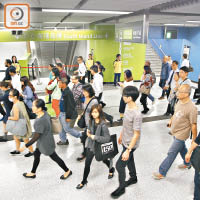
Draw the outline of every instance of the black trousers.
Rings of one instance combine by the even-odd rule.
[[[145,111],[148,110],[147,103],[147,98],[149,96],[143,93],[142,94],[140,100],[141,104],[142,104]]]
[[[66,173],[69,170],[62,159],[58,156],[56,152],[55,152],[49,156],[53,161],[55,161]],[[41,153],[37,147],[36,150],[34,152],[34,159],[33,166],[31,172],[32,173],[36,173],[37,168],[40,162],[40,159]]]
[[[92,81],[91,75],[91,71],[87,70],[88,83],[90,83],[91,79]]]
[[[119,180],[120,188],[124,188],[126,184],[125,185],[126,175],[126,165],[128,168],[130,177],[135,179],[137,178],[135,164],[134,160],[134,156],[133,154],[135,150],[135,149],[132,150],[129,155],[129,159],[127,161],[123,161],[122,159],[122,155],[126,150],[126,149],[123,145],[123,150],[116,164],[116,168],[118,172],[118,176]]]
[[[85,76],[83,76],[82,79],[79,80],[80,83],[85,84]]]
[[[94,157],[94,153],[89,149],[87,148],[86,156],[85,165],[83,177],[82,184],[83,184],[87,183],[87,179],[90,172],[90,168],[92,161]],[[111,164],[111,161],[109,160],[104,160],[103,163],[107,165],[106,166],[109,168],[109,172],[112,173],[113,171]]]
[[[0,111],[1,115],[5,116],[6,114],[5,110],[4,109],[1,104],[0,102]]]

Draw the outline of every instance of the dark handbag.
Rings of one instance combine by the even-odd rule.
[[[93,99],[94,99],[96,98],[92,98],[88,103],[82,115],[81,114],[81,118],[78,120],[77,124],[79,128],[86,128],[85,115],[87,109],[90,103]]]
[[[118,153],[117,137],[115,133],[114,135],[111,135],[110,140],[109,142],[105,143],[99,143],[95,141],[95,159],[98,161],[102,161],[108,159],[114,158]]]
[[[30,119],[36,119],[37,115],[34,113],[32,111],[26,104],[27,103],[24,103],[26,110]]]
[[[198,146],[193,152],[191,158],[191,163],[195,170],[199,172],[200,172],[200,146]]]

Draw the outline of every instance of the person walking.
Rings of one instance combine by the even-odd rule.
[[[200,198],[200,172],[197,170],[195,170],[194,183],[195,187],[194,188],[194,200],[199,200]],[[185,157],[186,162],[188,162],[189,164],[191,157],[192,153],[200,144],[200,132],[194,142],[192,142],[191,146],[188,151]]]
[[[177,97],[179,100],[175,108],[175,112],[168,124],[169,127],[171,127],[171,133],[174,139],[172,144],[168,152],[168,154],[164,161],[161,164],[159,168],[159,172],[153,174],[154,179],[159,180],[160,180],[166,177],[167,173],[179,153],[180,153],[181,156],[183,160],[183,164],[179,165],[178,168],[183,169],[187,169],[191,168],[191,164],[185,160],[185,157],[187,153],[187,149],[185,143],[185,142],[190,136],[191,130],[192,132],[192,138],[193,142],[196,138],[197,134],[197,109],[195,105],[193,103],[190,98],[191,89],[189,85],[184,84],[180,86],[177,93]]]
[[[118,83],[121,88],[121,96],[123,93],[124,88],[126,88],[128,86],[133,86],[134,84],[132,73],[130,70],[126,70],[124,73],[124,81],[125,79],[124,83],[118,82]],[[117,121],[119,122],[123,121],[124,114],[126,106],[126,105],[123,99],[123,97],[122,95],[120,102],[119,111],[120,115],[120,119]]]
[[[42,99],[38,99],[33,102],[33,106],[32,108],[33,112],[37,115],[37,117],[34,122],[34,125],[35,133],[32,139],[23,147],[19,150],[22,152],[27,148],[28,148],[36,142],[37,142],[35,151],[34,152],[34,160],[32,169],[30,173],[24,173],[23,176],[30,179],[36,178],[36,171],[38,167],[40,162],[40,158],[41,154],[48,156],[61,167],[64,171],[65,173],[59,178],[63,180],[68,178],[72,175],[72,171],[66,166],[63,160],[59,157],[55,151],[55,143],[52,131],[52,129],[50,117],[47,112],[47,108],[45,107],[45,103]]]
[[[120,82],[120,80],[122,68],[121,54],[117,54],[116,56],[116,60],[114,62],[114,86],[118,85],[117,84],[117,82]]]
[[[95,142],[104,143],[109,142],[110,140],[110,134],[107,126],[106,125],[103,114],[102,107],[99,105],[93,105],[91,109],[90,115],[90,119],[89,126],[87,130],[87,135],[88,137],[86,143],[86,156],[84,172],[82,182],[76,186],[77,189],[81,189],[88,183],[87,179],[90,172],[90,168],[91,164],[96,152],[95,151]],[[106,159],[108,160],[103,160],[103,163],[109,168],[109,172],[108,179],[109,179],[113,178],[115,169],[114,170],[112,159],[110,160]]]
[[[53,80],[52,78],[53,82],[49,85],[48,85],[46,89],[52,91],[52,107],[54,110],[56,114],[56,117],[58,117],[60,113],[59,104],[61,96],[61,89],[59,87],[58,83],[60,75],[59,70],[57,68],[53,68],[52,70]]]
[[[171,93],[170,99],[172,99],[174,95],[172,94],[176,93],[177,84],[179,82],[177,82],[179,79],[179,74],[178,76],[178,80],[177,80],[177,76],[175,80],[174,76],[175,77],[177,72],[179,72],[178,65],[178,61],[173,61],[171,67],[172,65],[172,70],[171,70],[167,81],[166,82],[164,89],[164,90],[168,90],[169,92],[170,95]],[[171,103],[169,103],[167,109],[166,113],[163,115],[168,116],[174,112],[171,109]]]
[[[85,77],[87,69],[86,68],[85,64],[83,60],[83,57],[81,56],[80,55],[77,59],[77,61],[79,65],[78,70],[74,72],[76,73],[77,71],[80,78],[80,82],[83,84],[85,84]]]
[[[60,109],[59,120],[61,124],[62,128],[62,130],[59,135],[60,139],[60,141],[56,144],[59,145],[68,145],[69,143],[68,139],[66,134],[68,133],[77,138],[79,138],[82,136],[81,132],[78,131],[74,129],[74,125],[78,115],[77,113],[75,101],[73,95],[68,86],[68,85],[70,82],[70,78],[67,74],[66,78],[62,78],[59,82],[59,87],[60,87],[62,91],[62,95],[60,101]]]
[[[140,90],[142,94],[141,95],[140,101],[143,106],[144,110],[143,109],[142,113],[145,114],[149,111],[149,108],[147,106],[147,97],[150,93],[150,92],[152,85],[152,81],[151,70],[149,66],[144,66],[144,71],[142,83],[140,87]]]
[[[13,103],[9,101],[9,95],[11,88],[10,88],[11,86],[9,82],[3,81],[4,82],[0,82],[0,89],[5,92],[4,93],[1,97],[0,95],[0,102],[4,102],[3,103],[5,110],[5,115],[3,117],[2,122],[3,120],[3,125],[4,137],[0,137],[0,142],[7,142],[7,136],[8,132],[6,130],[6,124],[8,120],[8,118],[10,115],[11,109],[12,111]]]
[[[54,67],[55,68],[56,67],[52,64],[49,64],[48,68],[49,72],[49,81],[51,82],[53,79],[52,71]],[[49,94],[48,102],[45,104],[51,104],[51,94]]]
[[[188,55],[187,54],[183,54],[182,58],[183,60],[181,64],[181,67],[185,67],[184,66],[188,68],[190,67],[190,63],[188,59]]]
[[[86,126],[84,132],[83,134],[82,132],[81,142],[83,145],[83,151],[80,157],[77,158],[77,161],[81,161],[80,162],[84,160],[86,156],[86,149],[85,144],[87,137],[87,130],[89,126],[90,114],[92,106],[98,104],[98,100],[95,97],[95,93],[93,87],[89,84],[83,86],[83,94],[85,98],[85,101],[83,106],[84,108],[84,117]],[[79,118],[80,119],[81,115]]]
[[[20,66],[18,60],[17,62],[17,57],[16,56],[12,56],[11,62],[12,60],[12,67],[13,65],[16,69],[17,74],[20,74]]]
[[[124,101],[127,105],[125,110],[123,123],[123,127],[118,140],[118,143],[122,145],[123,147],[122,153],[117,161],[116,165],[117,173],[118,171],[119,186],[115,191],[111,193],[111,197],[114,198],[118,198],[123,194],[125,193],[125,188],[133,184],[136,184],[138,180],[137,181],[137,176],[134,158],[134,154],[136,150],[139,146],[141,132],[142,120],[142,116],[139,109],[135,103],[137,99],[139,96],[139,92],[137,88],[133,86],[127,86],[123,91],[123,97]],[[125,181],[126,177],[126,167],[128,167],[130,177],[128,181]]]
[[[20,153],[20,148],[21,140],[23,140],[26,145],[29,141],[30,136],[31,138],[32,133],[32,129],[29,117],[25,107],[24,102],[20,101],[20,94],[18,90],[16,89],[12,89],[9,93],[9,101],[12,102],[13,102],[13,107],[11,112],[11,116],[8,117],[8,120],[12,120],[17,122],[20,119],[24,119],[26,122],[27,129],[27,133],[23,136],[15,135],[13,137],[15,141],[16,146],[16,150],[15,150],[9,153],[12,155],[19,155]],[[29,146],[29,153],[28,153],[23,156],[28,157],[29,157],[33,155],[33,147],[31,146]]]
[[[6,59],[5,62],[5,67],[7,68],[5,72],[5,76],[3,80],[4,81],[11,81],[11,77],[9,73],[9,69],[11,65],[12,67],[12,61],[10,59]]]
[[[90,68],[92,68],[90,67],[94,65],[94,62],[92,54],[89,54],[88,56],[88,60],[86,62],[87,72],[88,82],[89,84],[91,80],[92,80]]]
[[[65,69],[63,68],[63,64],[61,63],[57,63],[56,66],[59,71],[60,75],[60,78],[66,78],[67,75]]]
[[[159,85],[163,90],[162,89],[162,94],[160,98],[159,99],[159,100],[163,100],[166,92],[168,98],[169,93],[168,91],[164,89],[164,88],[166,84],[166,82],[169,76],[169,74],[171,70],[171,68],[168,62],[168,57],[166,56],[164,56],[163,59],[161,73],[160,77],[160,81]]]
[[[13,88],[18,90],[20,93],[21,95],[22,91],[20,79],[20,75],[18,73],[17,75],[16,68],[14,66],[10,66],[9,69],[9,73],[11,77],[11,83]]]
[[[31,83],[30,82],[28,78],[29,77],[24,76],[20,78],[22,90],[22,94],[24,101],[24,103],[29,107],[27,108],[32,109],[32,104],[35,99],[34,92],[35,94],[35,89]]]

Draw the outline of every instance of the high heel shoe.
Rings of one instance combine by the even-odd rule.
[[[26,178],[28,178],[32,179],[36,178],[36,175],[28,176],[27,173],[25,173],[22,175]]]
[[[77,189],[81,189],[86,185],[87,185],[88,182],[87,181],[84,183],[78,184],[76,188]]]
[[[114,176],[115,170],[114,166],[113,169],[112,167],[110,171],[112,172],[109,172],[108,179],[112,179]]]

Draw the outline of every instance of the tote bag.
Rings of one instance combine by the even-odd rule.
[[[18,121],[10,120],[7,121],[6,126],[6,130],[14,135],[20,136],[24,136],[26,135],[28,130],[27,131],[27,127],[26,120],[24,119],[19,119]]]
[[[114,158],[118,153],[117,137],[115,133],[114,135],[111,135],[110,141],[106,143],[99,143],[95,141],[95,159],[98,161],[102,161],[108,159]]]
[[[195,170],[199,172],[200,172],[200,146],[198,146],[193,152],[191,158],[191,163]]]
[[[53,134],[58,134],[62,131],[62,127],[58,118],[54,117],[51,117],[52,131]]]
[[[141,93],[148,95],[150,94],[150,88],[146,88],[145,85],[141,85],[140,90]]]

